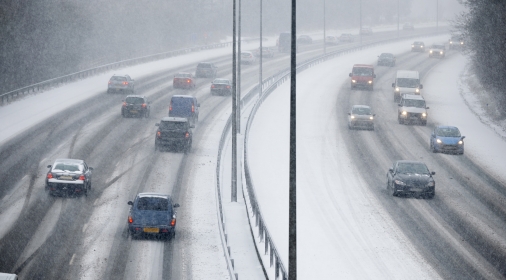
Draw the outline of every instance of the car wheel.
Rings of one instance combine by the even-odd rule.
[[[374,131],[375,129],[374,125],[373,124],[370,128],[370,130]]]
[[[155,143],[155,152],[160,150],[159,145]]]
[[[84,192],[83,190],[84,196],[86,196],[88,195],[88,188],[85,184],[83,187]]]
[[[427,125],[427,121],[422,121],[421,124],[422,126],[426,126]]]
[[[398,122],[399,124],[403,124],[403,120],[399,117],[398,118]]]
[[[434,192],[430,193],[427,193],[425,196],[425,198],[429,199],[433,199],[435,195],[435,189]]]
[[[392,186],[392,188],[391,192],[390,192],[393,197],[394,195],[394,197],[398,195],[396,190],[394,186]]]

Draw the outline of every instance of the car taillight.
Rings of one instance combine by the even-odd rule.
[[[123,107],[126,107],[127,105],[127,103],[125,102],[123,102]]]
[[[126,82],[123,82],[123,85],[128,85],[128,82],[124,81]]]
[[[146,108],[147,106],[145,102],[143,105],[142,103],[142,108]]]
[[[190,79],[187,79],[187,83],[190,83]]]
[[[79,181],[80,180],[84,181],[85,180],[85,176],[84,175],[80,175],[79,177]]]
[[[113,82],[109,81],[108,84],[111,84]]]
[[[192,106],[192,110],[191,108],[192,113],[195,112],[195,107],[193,103]]]
[[[215,87],[214,83],[211,87],[211,88],[215,88]]]
[[[160,138],[161,138],[161,131],[157,131],[157,137]]]
[[[133,223],[133,219],[132,216],[128,216],[128,223],[131,223],[129,224]]]
[[[170,224],[171,226],[175,226],[176,224],[176,219],[172,219]]]
[[[186,132],[185,134],[185,138],[189,138],[190,135],[189,132]]]
[[[172,111],[172,102],[171,102],[169,107],[169,111]]]
[[[53,178],[53,174],[52,173],[48,173],[47,175],[47,179],[52,179]]]
[[[228,84],[227,87],[227,89],[230,89],[231,88]]]

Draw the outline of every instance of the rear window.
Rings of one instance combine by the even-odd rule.
[[[168,199],[159,197],[142,197],[138,199],[137,204],[137,209],[140,210],[165,211],[169,211],[169,203]]]
[[[354,76],[372,76],[373,74],[373,70],[372,68],[358,67],[354,67],[352,72]]]
[[[389,53],[382,53],[380,56],[380,57],[385,58],[392,58],[393,56],[393,54]]]
[[[81,169],[79,165],[70,163],[56,163],[56,164],[53,169],[53,171],[56,170],[73,172],[80,171]]]
[[[191,106],[193,102],[192,98],[177,97],[173,97],[171,100],[171,105],[174,107],[189,107]]]
[[[191,78],[191,74],[187,73],[179,73],[174,76],[177,78]]]
[[[212,68],[211,64],[207,63],[199,63],[197,67],[200,68]]]
[[[225,79],[217,79],[212,82],[215,84],[229,84],[229,81]]]
[[[405,107],[412,107],[421,108],[425,108],[425,101],[423,100],[417,100],[409,99],[405,99],[403,104],[404,104]]]
[[[460,131],[455,127],[441,127],[436,130],[436,135],[444,137],[461,137]]]
[[[404,174],[408,173],[421,174],[429,174],[429,170],[427,168],[425,164],[421,163],[399,163],[397,167],[397,171],[400,173],[404,173]]]
[[[187,126],[185,122],[178,122],[162,121],[159,126],[161,130],[183,130],[187,128]]]
[[[114,81],[125,81],[127,80],[126,77],[120,76],[114,76],[109,80]]]
[[[125,100],[126,103],[131,104],[142,104],[144,103],[144,99],[140,97],[127,97]]]

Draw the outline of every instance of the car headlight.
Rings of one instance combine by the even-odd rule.
[[[397,86],[395,89],[396,92],[399,92],[400,90]]]
[[[443,54],[443,51],[441,51],[440,54]]]
[[[435,182],[434,181],[430,181],[427,186],[430,187],[434,187],[435,186]]]
[[[422,113],[422,117],[426,117],[428,115],[426,113]]]
[[[369,119],[372,120],[374,119],[373,116],[370,116]]]
[[[425,46],[420,46],[422,48]]]
[[[412,45],[412,49],[414,46],[415,45]]]
[[[407,185],[403,182],[397,179],[393,181],[395,182],[395,184],[404,186]]]
[[[415,91],[417,93],[421,92],[420,91],[419,88],[416,88]]]
[[[439,139],[436,139],[437,144],[438,143],[442,143],[443,142]]]
[[[351,119],[354,119],[356,117],[352,115],[351,114]]]
[[[461,42],[461,46],[462,45],[465,43]]]
[[[454,42],[450,41],[450,45],[451,44]]]
[[[352,79],[352,83],[357,83],[355,82],[357,81]]]
[[[368,81],[369,84],[372,84],[372,81]]]
[[[407,112],[406,111],[402,111],[402,115],[407,115]]]
[[[434,51],[430,50],[430,54],[431,53]]]
[[[460,139],[458,142],[459,145],[462,145],[463,143],[462,139],[461,141]]]

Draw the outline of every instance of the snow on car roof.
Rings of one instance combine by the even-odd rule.
[[[397,78],[410,78],[417,79],[419,78],[419,74],[418,71],[404,70],[398,70],[397,73]]]
[[[145,193],[140,193],[136,196],[141,197],[155,197],[164,198],[168,198],[171,196],[167,194],[155,193],[147,192]]]

